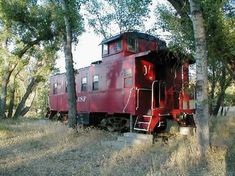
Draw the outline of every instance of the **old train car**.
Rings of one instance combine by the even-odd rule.
[[[130,127],[140,131],[153,132],[166,126],[166,120],[171,119],[176,121],[181,125],[193,125],[193,114],[195,110],[194,101],[194,97],[190,96],[188,86],[189,82],[188,75],[188,68],[192,61],[180,54],[175,55],[166,48],[165,42],[151,35],[138,32],[127,32],[112,37],[101,42],[102,50],[102,60],[93,63],[88,67],[82,68],[78,70],[75,76],[76,81],[77,109],[78,114],[77,118],[79,124],[94,125],[101,125],[106,127],[110,130],[119,130],[129,126],[131,122]],[[49,101],[51,114],[59,113],[62,115],[66,115],[68,111],[68,106],[66,82],[65,74],[58,74],[50,77],[50,86]]]

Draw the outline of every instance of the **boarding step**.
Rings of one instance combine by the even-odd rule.
[[[152,119],[153,116],[151,115],[144,115],[141,117],[138,116],[136,119],[134,127],[134,130],[139,131],[145,131],[145,132],[149,131],[149,129]]]
[[[119,136],[116,141],[105,141],[101,142],[102,145],[106,147],[111,147],[117,149],[121,149],[129,147],[146,146],[152,145],[153,143],[153,135],[145,134],[136,133],[128,132],[129,133],[124,133],[123,136]]]
[[[153,140],[153,135],[148,134],[136,133],[131,132],[127,132],[126,134],[125,132],[123,136],[126,137],[132,138],[143,139]]]

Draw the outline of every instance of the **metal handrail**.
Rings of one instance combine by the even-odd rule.
[[[131,96],[132,93],[135,88],[133,86],[130,90],[128,97],[127,102],[123,109],[123,111],[124,113],[129,103]]]

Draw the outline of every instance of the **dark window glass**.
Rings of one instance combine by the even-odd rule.
[[[67,94],[68,90],[68,85],[66,81],[65,83],[65,91]]]
[[[99,76],[98,75],[94,75],[93,79],[92,90],[98,90],[99,88]]]
[[[53,86],[53,94],[57,94],[58,87],[57,83],[54,83]]]
[[[81,80],[81,91],[87,91],[88,84],[87,81],[87,77],[83,77]]]
[[[116,49],[117,53],[119,51],[121,51],[122,47],[122,45],[121,40],[118,40],[116,44]]]
[[[128,50],[133,52],[137,52],[137,43],[135,39],[136,38],[128,37],[127,44],[127,48]]]

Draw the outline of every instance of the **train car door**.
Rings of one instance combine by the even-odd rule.
[[[50,85],[49,100],[49,107],[51,111],[57,111],[58,109],[57,99],[58,89],[57,76],[54,76],[50,78]]]
[[[151,111],[151,98],[152,90],[151,92],[152,87],[152,83],[155,79],[154,69],[154,65],[149,61],[145,59],[143,59],[137,58],[136,61],[136,81],[135,81],[137,89],[136,102],[136,110],[137,110],[139,114],[149,114]]]
[[[67,90],[66,75],[64,74],[60,74],[59,76],[58,74],[57,85],[58,92],[57,97],[57,104],[59,111],[63,112],[67,112],[68,110],[68,101]]]

